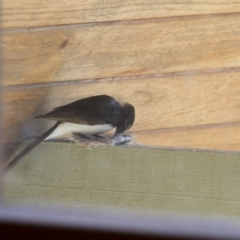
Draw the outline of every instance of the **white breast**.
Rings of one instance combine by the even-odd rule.
[[[76,124],[72,123],[67,123],[67,122],[65,123],[61,123],[45,140],[56,138],[60,138],[62,136],[66,137],[66,135],[69,135],[74,132],[79,133],[86,135],[94,135],[104,133],[109,131],[113,128],[110,124],[98,125],[91,126],[87,125]]]

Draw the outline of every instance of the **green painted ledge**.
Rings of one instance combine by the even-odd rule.
[[[178,150],[138,147],[101,147],[85,150],[74,144],[62,143],[42,143],[29,154],[16,166],[4,175],[3,182],[5,201],[11,203],[48,203],[61,204],[69,206],[94,207],[104,207],[147,212],[193,213],[207,215],[218,214],[228,216],[240,217],[240,153],[202,151]]]

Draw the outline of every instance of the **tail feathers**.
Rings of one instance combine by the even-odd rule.
[[[56,124],[47,131],[40,136],[38,137],[23,150],[5,167],[5,170],[8,170],[13,167],[28,153],[38,145],[46,138],[58,127],[59,123],[58,121]]]

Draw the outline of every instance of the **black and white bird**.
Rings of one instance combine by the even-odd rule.
[[[135,113],[134,108],[131,104],[127,103],[122,105],[113,98],[109,96],[105,95],[99,95],[82,99],[63,106],[58,107],[53,110],[45,115],[40,115],[35,118],[41,118],[58,121],[59,123],[53,131],[45,140],[58,138],[67,134],[75,132],[84,135],[96,135],[104,133],[109,131],[116,127],[116,131],[115,134],[121,133],[128,129],[133,125],[135,117]]]
[[[7,167],[8,168],[13,166],[23,157],[30,151],[43,141],[53,139],[60,138],[71,135],[73,133],[78,133],[82,135],[96,135],[108,132],[114,128],[116,128],[115,135],[122,133],[128,129],[133,125],[135,118],[135,110],[132,104],[126,103],[122,105],[112,97],[105,95],[98,95],[78,100],[66,105],[55,108],[54,110],[44,115],[36,116],[36,118],[40,118],[52,120],[57,121],[55,125],[35,140],[29,145],[13,159]]]

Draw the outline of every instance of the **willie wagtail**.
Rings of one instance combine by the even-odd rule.
[[[38,137],[21,152],[9,163],[6,168],[9,168],[13,166],[23,157],[30,151],[43,141],[51,139],[59,138],[63,137],[72,133],[78,133],[82,135],[96,135],[104,133],[109,131],[114,128],[116,128],[115,135],[123,132],[128,129],[133,125],[135,118],[135,111],[133,105],[126,103],[122,105],[113,98],[109,96],[105,95],[98,95],[78,100],[66,105],[55,108],[54,110],[44,115],[37,116],[34,118],[41,118],[46,119],[53,120],[57,121],[55,125],[43,134]]]

